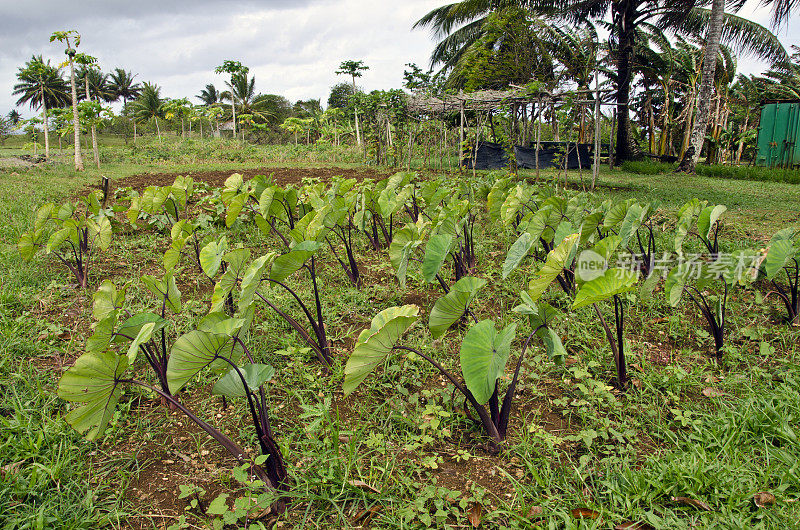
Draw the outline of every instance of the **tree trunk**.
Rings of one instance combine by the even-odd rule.
[[[235,109],[235,98],[233,94],[233,88],[231,88],[232,113],[233,129],[233,139],[237,141],[237,129]]]
[[[69,60],[73,117],[74,139],[74,163],[76,171],[83,171],[84,167],[81,153],[80,142],[80,124],[77,106],[77,94],[74,64],[71,55]],[[70,49],[69,43],[67,38],[67,48]]]
[[[158,118],[159,117],[155,116],[155,121],[157,130],[157,134],[159,142],[160,144],[161,140],[160,130],[159,123]]]
[[[91,129],[91,133],[92,147],[94,159],[97,168],[100,168],[99,156],[99,152],[97,144],[96,131],[96,125],[92,122]],[[87,101],[92,101],[90,95],[88,78],[88,74],[85,78],[85,95]]]
[[[709,118],[712,92],[724,16],[725,0],[713,0],[711,9],[710,22],[703,57],[703,67],[700,87],[697,93],[696,104],[696,114],[691,136],[691,148],[684,155],[678,170],[687,173],[694,173],[704,141]]]
[[[739,164],[741,160],[742,155],[744,146],[744,134],[747,132],[749,123],[749,109],[748,109],[745,116],[745,119],[741,134],[742,134],[742,138],[740,140],[737,151],[736,156],[736,163]]]
[[[618,50],[617,89],[617,130],[615,164],[618,165],[627,160],[632,160],[634,155],[629,110],[629,100],[632,74],[630,62],[634,50],[637,13],[635,3],[631,0],[627,0],[614,4],[615,15],[619,37]]]
[[[48,117],[44,91],[43,87],[41,87],[42,108],[43,114],[43,129],[45,140],[45,158],[49,161],[50,151],[49,138],[49,134]]]
[[[354,111],[354,116],[356,133],[357,145],[361,146],[361,140],[360,129],[359,125],[358,112],[356,108]],[[356,87],[355,76],[352,77],[353,87],[353,96],[356,92]]]

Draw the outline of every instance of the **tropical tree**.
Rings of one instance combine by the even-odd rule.
[[[233,89],[233,85],[237,84],[237,78],[246,77],[246,76],[250,69],[237,61],[225,60],[222,65],[218,66],[215,70],[216,74],[225,73],[230,74],[230,80],[226,84],[231,87],[230,96],[232,104],[233,137],[236,138],[237,134],[236,117],[236,103],[235,98],[237,95]]]
[[[151,119],[155,121],[158,139],[161,141],[159,118],[163,118],[165,114],[164,106],[164,102],[160,96],[160,89],[157,85],[145,82],[139,96],[133,104],[134,108],[134,119],[144,122]]]
[[[122,98],[123,104],[123,109],[127,108],[128,101],[137,98],[140,93],[142,88],[140,84],[134,81],[136,75],[121,68],[116,68],[109,76],[109,89],[114,95],[115,102]],[[134,142],[136,138],[136,121],[132,120],[134,128]]]
[[[77,78],[83,82],[85,90],[85,100],[99,103],[100,100],[113,101],[113,94],[107,89],[107,75],[102,74],[96,67],[98,61],[95,57],[82,53],[78,53],[73,57],[73,62],[80,65],[80,69],[77,73]],[[93,155],[98,170],[100,166],[96,126],[98,122],[95,118],[87,120],[90,124]],[[88,115],[92,115],[94,111],[90,111]]]
[[[346,109],[348,106],[348,102],[355,92],[353,87],[350,83],[342,82],[343,83],[338,83],[331,88],[327,103],[328,107],[331,108]]]
[[[22,118],[21,114],[17,111],[18,110],[12,109],[7,115],[8,120],[10,121],[12,125],[16,125],[19,124],[22,119]]]
[[[65,54],[67,55],[70,72],[71,94],[73,114],[74,144],[74,163],[76,171],[83,171],[84,169],[81,153],[80,140],[80,119],[77,105],[78,101],[74,63],[73,59],[77,52],[76,49],[80,44],[81,36],[76,30],[69,30],[67,31],[58,31],[53,33],[50,38],[50,42],[57,40],[66,44]],[[74,49],[71,44],[74,44]]]
[[[415,23],[414,27],[428,27],[433,29],[434,35],[440,39],[431,56],[432,67],[438,64],[453,65],[470,45],[482,37],[488,14],[513,5],[518,5],[529,9],[532,13],[564,20],[579,26],[595,21],[601,25],[609,17],[612,21],[609,38],[611,57],[616,69],[615,77],[618,124],[616,143],[616,162],[634,158],[634,151],[629,109],[629,102],[635,65],[632,61],[644,28],[656,28],[676,35],[703,36],[709,20],[709,11],[705,8],[712,0],[681,0],[669,3],[658,0],[560,0],[556,2],[541,0],[463,0],[434,9]],[[751,52],[761,57],[774,60],[785,56],[785,51],[776,37],[764,27],[746,19],[726,13],[723,18],[721,40],[734,45],[738,50]],[[742,7],[740,1],[735,7]],[[797,0],[780,0],[793,2]]]
[[[45,157],[49,158],[50,154],[48,109],[69,105],[68,87],[58,68],[51,66],[49,60],[45,62],[41,55],[32,57],[24,66],[19,68],[17,75],[18,83],[14,86],[13,95],[20,96],[16,103],[18,105],[29,104],[31,109],[41,109],[45,143]]]
[[[206,86],[196,97],[201,100],[202,104],[206,106],[210,106],[215,105],[221,103],[221,93],[216,89],[215,85],[211,84],[207,84]]]
[[[370,68],[365,65],[363,61],[346,60],[341,63],[338,70],[334,73],[338,75],[349,75],[352,80],[353,95],[357,92],[356,83],[356,78],[362,76],[362,72],[367,70]],[[359,124],[358,112],[356,108],[354,115],[355,119],[356,136],[357,144],[361,146],[361,137]]]

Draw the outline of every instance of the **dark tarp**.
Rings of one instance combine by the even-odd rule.
[[[568,169],[579,169],[579,160],[582,169],[590,168],[593,161],[593,154],[594,148],[593,144],[578,144],[577,149],[575,143],[557,142],[541,142],[539,153],[539,168],[544,169],[554,167],[563,167],[563,157],[569,144],[569,153],[567,159]],[[508,167],[509,163],[508,157],[501,144],[486,142],[481,142],[478,147],[477,156],[475,163],[476,169],[499,169]],[[514,146],[514,152],[518,169],[536,169],[536,152],[535,143],[530,147]],[[464,160],[464,165],[471,169],[473,164],[474,150],[469,158]],[[600,146],[607,149],[607,145]]]

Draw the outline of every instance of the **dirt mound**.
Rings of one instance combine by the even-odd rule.
[[[282,186],[289,184],[299,184],[303,178],[318,178],[322,180],[328,180],[336,176],[341,176],[347,178],[355,178],[360,181],[366,178],[379,179],[387,177],[388,173],[366,168],[350,169],[333,167],[311,168],[295,168],[263,167],[265,168],[210,171],[194,171],[175,173],[150,173],[135,175],[116,181],[116,187],[131,187],[141,192],[145,187],[152,185],[160,186],[171,185],[177,175],[191,176],[195,181],[201,181],[217,187],[222,186],[227,178],[232,174],[237,172],[248,178],[257,175],[272,175],[276,183]]]

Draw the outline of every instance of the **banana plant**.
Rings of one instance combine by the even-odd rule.
[[[351,394],[376,367],[382,364],[393,351],[411,352],[431,363],[464,396],[465,402],[474,409],[485,432],[498,446],[505,439],[517,383],[522,363],[531,339],[542,330],[550,326],[550,319],[556,314],[552,308],[537,308],[537,314],[545,318],[526,339],[514,370],[514,375],[501,401],[498,382],[505,372],[505,368],[510,356],[511,346],[516,334],[516,324],[510,324],[499,331],[491,320],[483,320],[472,326],[465,335],[460,350],[460,360],[463,382],[431,357],[415,348],[397,344],[401,337],[415,323],[420,310],[415,304],[385,309],[372,319],[370,328],[362,331],[345,368],[345,377],[343,388],[346,395]],[[556,342],[544,342],[547,348],[563,349],[560,339]],[[562,356],[561,352],[555,351],[550,354],[555,357]]]
[[[759,276],[765,278],[771,282],[787,311],[787,322],[796,324],[800,322],[800,297],[798,293],[800,281],[800,231],[792,228],[787,228],[778,231],[772,238],[769,244],[761,266],[759,270]],[[777,280],[778,276],[782,270],[786,274],[787,286],[785,289]]]
[[[100,249],[104,251],[109,248],[113,234],[112,225],[106,210],[102,209],[97,193],[93,192],[75,203],[65,203],[58,207],[49,202],[38,209],[32,230],[21,235],[18,244],[18,249],[23,259],[29,261],[44,247],[46,254],[53,254],[73,275],[79,287],[84,289],[88,287],[92,260]],[[55,225],[54,232],[49,226]]]
[[[664,291],[667,301],[674,307],[678,305],[683,295],[686,294],[699,310],[706,321],[710,332],[714,339],[716,358],[722,359],[727,318],[727,304],[730,290],[738,285],[742,285],[754,280],[758,273],[758,254],[749,250],[741,250],[734,253],[717,256],[715,260],[710,262],[701,260],[684,262],[679,264],[671,270],[665,281]]]

